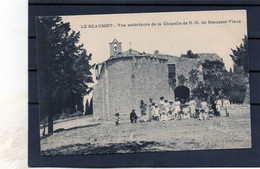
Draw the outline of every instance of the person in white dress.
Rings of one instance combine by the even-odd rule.
[[[175,118],[174,113],[174,109],[175,107],[172,101],[168,102],[170,103],[169,107],[169,111],[168,118],[170,119],[174,119]]]
[[[189,110],[190,112],[189,104],[187,103],[188,104],[184,104],[183,107],[182,112],[183,110],[183,118],[186,119],[190,119],[191,116]]]
[[[228,97],[224,97],[223,103],[223,107],[227,117],[229,117],[229,113],[230,101],[226,98]]]
[[[191,116],[193,119],[195,117],[196,109],[196,104],[197,104],[193,97],[191,97],[191,99],[189,103]]]
[[[145,112],[141,117],[139,121],[142,122],[148,122],[149,121],[149,117]]]
[[[168,119],[168,118],[165,111],[163,111],[160,118],[160,121],[167,121]]]
[[[218,97],[217,96],[216,103],[216,109],[218,113],[218,115],[221,115],[222,107],[223,107],[222,104],[222,100]]]
[[[160,100],[158,104],[159,112],[161,116],[162,111],[164,111],[164,105],[165,101],[164,103],[164,97],[162,97],[164,96],[160,97]]]
[[[181,110],[180,105],[181,107],[181,102],[180,102],[178,97],[176,97],[175,105],[175,109],[174,113],[175,115],[175,119],[180,119],[181,118],[180,115]]]
[[[160,117],[160,115],[159,108],[157,104],[155,104],[154,115],[155,120],[158,121],[159,121]]]
[[[167,117],[169,112],[170,107],[170,103],[169,105],[168,100],[163,101],[166,103],[164,103],[164,107]]]
[[[206,120],[207,118],[208,105],[206,101],[205,102],[205,98],[204,97],[201,103],[201,109],[199,117],[200,120]]]
[[[155,120],[155,115],[154,117],[155,111],[155,103],[152,103],[151,113],[152,119],[153,120]]]

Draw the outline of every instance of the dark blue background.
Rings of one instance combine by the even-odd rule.
[[[78,0],[29,0],[29,30],[28,34],[29,44],[29,135],[29,141],[28,162],[31,167],[36,166],[93,167],[190,167],[200,167],[223,166],[227,167],[236,166],[260,166],[260,87],[260,18],[260,1],[252,0],[247,1],[241,0],[216,1],[202,0],[186,0],[182,1],[172,0],[138,0],[130,1],[102,0],[96,1],[92,0],[88,1]],[[103,14],[128,13],[159,12],[192,11],[219,10],[231,10],[234,9],[246,9],[248,22],[249,52],[251,99],[251,116],[252,138],[252,148],[250,149],[195,151],[143,153],[129,154],[96,155],[76,156],[66,156],[40,157],[40,144],[38,98],[37,73],[36,39],[35,16],[72,15]]]

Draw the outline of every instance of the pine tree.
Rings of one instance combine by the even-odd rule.
[[[236,46],[236,49],[231,49],[233,54],[230,55],[235,64],[238,65],[238,66],[243,68],[244,72],[245,75],[248,76],[249,65],[248,58],[248,40],[246,34],[242,40],[243,42],[238,46]]]
[[[81,33],[71,30],[69,22],[64,23],[61,17],[37,17],[37,48],[39,71],[38,75],[39,77],[39,93],[40,111],[41,117],[48,116],[48,134],[52,134],[53,130],[53,118],[55,114],[60,114],[63,112],[69,112],[73,113],[78,105],[82,104],[83,96],[87,94],[88,84],[93,82],[90,70],[92,68],[89,62],[91,59],[91,54],[88,55],[82,44],[77,46]]]

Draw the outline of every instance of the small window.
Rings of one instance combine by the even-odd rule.
[[[174,64],[168,64],[168,77],[169,85],[174,89],[176,86],[176,65]]]

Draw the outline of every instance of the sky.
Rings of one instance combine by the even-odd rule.
[[[232,53],[230,49],[234,49],[242,43],[242,38],[247,34],[246,11],[242,10],[235,10],[231,11],[215,11],[193,12],[178,12],[156,13],[123,14],[105,15],[92,15],[70,16],[63,16],[63,22],[69,22],[73,31],[80,31],[80,43],[83,43],[88,53],[92,53],[92,64],[102,62],[108,59],[110,54],[109,44],[115,38],[120,42],[122,42],[122,50],[125,51],[130,49],[130,42],[131,44],[131,48],[140,52],[153,53],[156,49],[162,54],[178,56],[187,52],[187,50],[191,50],[195,53],[216,53],[223,58],[227,71],[231,67],[233,67],[233,61],[229,55]],[[131,26],[127,24],[149,24],[151,26]],[[99,24],[103,24],[102,27],[98,28]],[[211,23],[215,21],[215,25]],[[191,20],[192,24],[189,24]]]

